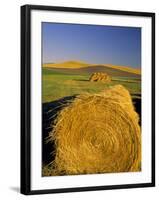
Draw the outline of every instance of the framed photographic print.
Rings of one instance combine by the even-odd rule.
[[[155,13],[91,9],[29,5],[23,5],[21,9],[21,194],[36,194],[83,191],[127,188],[148,187],[155,186]]]

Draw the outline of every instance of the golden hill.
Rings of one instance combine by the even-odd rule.
[[[70,69],[75,68],[79,68],[86,67],[90,66],[90,64],[79,61],[65,61],[67,62],[55,63],[49,63],[43,64],[43,67],[47,67],[58,68],[69,68]]]
[[[43,64],[43,67],[56,68],[74,69],[78,69],[88,67],[94,67],[99,66],[99,65],[99,64],[92,64],[87,63],[79,61],[65,61],[67,62],[57,63],[47,63]],[[109,64],[100,64],[100,65],[100,66],[106,67],[108,68],[115,69],[131,73],[140,75],[141,73],[141,69],[137,69],[130,67],[126,66],[122,66]]]
[[[108,64],[104,64],[104,66],[109,67],[111,68],[120,70],[132,73],[137,74],[141,75],[139,74],[141,74],[141,69],[136,69],[131,67],[123,66],[114,65]]]

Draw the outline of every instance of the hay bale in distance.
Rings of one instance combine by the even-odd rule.
[[[138,124],[138,114],[135,112],[129,92],[121,85],[118,85],[97,94],[84,94],[80,95],[68,106],[63,109],[59,114],[56,120],[56,124],[53,130],[50,134],[50,140],[54,141],[56,146],[55,159],[52,163],[52,175],[59,175],[64,174],[68,175],[83,174],[108,173],[119,172],[127,172],[140,171],[141,157],[141,144],[140,128]]]
[[[98,72],[96,72],[92,74],[89,80],[92,82],[98,82],[98,81],[102,82],[107,83],[111,82],[111,77],[106,73]]]

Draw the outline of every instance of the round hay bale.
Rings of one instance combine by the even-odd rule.
[[[82,174],[103,173],[122,172],[132,172],[141,170],[141,160],[140,127],[138,124],[138,116],[134,109],[129,92],[121,85],[117,85],[98,94],[86,94],[80,95],[68,106],[63,109],[58,115],[56,120],[56,124],[53,128],[53,130],[50,134],[50,140],[54,141],[56,146],[55,155],[55,159],[52,163],[52,175],[58,175],[65,174],[69,175]]]
[[[98,82],[98,81],[102,82],[107,83],[111,82],[111,78],[108,74],[100,72],[96,72],[92,74],[89,80],[92,82]]]

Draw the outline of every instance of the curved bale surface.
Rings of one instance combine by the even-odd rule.
[[[141,171],[141,155],[140,128],[138,124],[138,116],[134,109],[129,92],[121,85],[117,85],[98,94],[86,94],[80,95],[68,106],[63,109],[59,114],[56,120],[56,124],[53,128],[53,130],[50,134],[50,140],[54,141],[56,146],[55,159],[51,164],[52,166],[52,170],[49,175],[60,175],[65,174],[69,175],[78,174],[106,173],[121,172],[126,172]]]
[[[106,73],[98,72],[96,72],[92,74],[89,80],[92,82],[98,82],[98,81],[102,82],[107,83],[111,82],[111,77]]]

